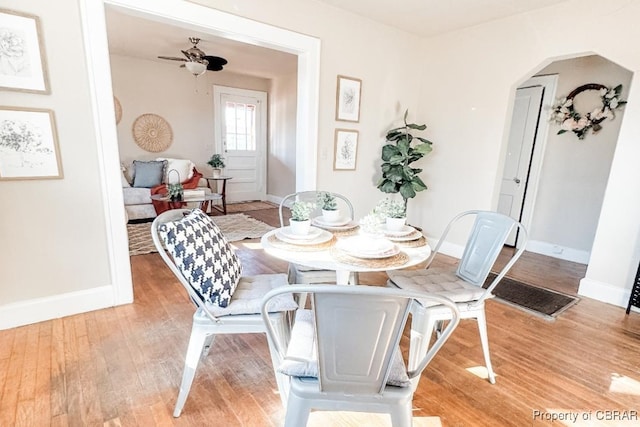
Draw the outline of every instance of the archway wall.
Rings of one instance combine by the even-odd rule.
[[[422,207],[419,220],[430,236],[438,236],[449,218],[465,209],[496,209],[515,87],[555,60],[596,53],[634,72],[606,191],[587,273],[581,284],[580,293],[612,304],[625,305],[640,255],[638,244],[640,209],[640,193],[637,188],[640,181],[640,169],[636,165],[640,155],[640,85],[636,82],[640,68],[640,53],[633,42],[640,37],[640,27],[636,24],[640,14],[639,2],[611,1],[604,12],[600,1],[570,1],[554,6],[425,40],[421,50],[424,61],[422,102],[418,114],[428,122],[435,145],[426,167],[425,178],[430,188],[416,199]],[[461,233],[453,235],[447,247],[451,254],[456,254],[464,243]]]

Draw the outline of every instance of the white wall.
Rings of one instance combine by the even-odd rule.
[[[226,72],[208,72],[196,79],[177,63],[161,63],[116,55],[111,55],[111,64],[114,95],[118,98],[122,106],[123,116],[117,127],[120,158],[128,166],[134,160],[147,160],[159,157],[183,158],[192,160],[199,171],[205,175],[210,175],[212,171],[206,163],[214,152],[214,131],[213,88],[214,84],[268,92],[270,85],[269,79],[246,76]],[[173,133],[173,142],[167,150],[159,153],[149,152],[139,147],[133,139],[132,128],[135,119],[146,112],[160,115],[171,125]]]
[[[556,255],[553,250],[548,255],[562,257],[571,254],[580,258],[574,260],[587,264],[589,259],[620,128],[624,114],[624,109],[616,111],[616,120],[602,122],[602,129],[596,134],[589,133],[583,140],[579,140],[571,131],[557,136],[559,125],[550,125],[532,224],[529,230],[532,243],[542,249],[555,247],[564,252]],[[540,71],[537,75],[558,74],[557,98],[563,98],[579,86],[589,83],[598,83],[610,87],[623,84],[622,99],[627,100],[631,75],[629,71],[596,55],[582,57],[554,62]],[[576,109],[584,113],[600,105],[600,99],[597,91],[588,91],[576,97]],[[543,111],[543,120],[549,119],[549,111]]]
[[[279,202],[281,198],[295,191],[296,173],[296,114],[297,104],[296,100],[297,94],[297,74],[272,78],[269,101],[269,139],[267,173],[267,192],[272,201]]]
[[[420,48],[425,66],[422,80],[424,85],[420,114],[432,124],[432,139],[436,141],[428,175],[431,188],[425,198],[422,220],[429,234],[438,235],[447,219],[462,210],[472,208],[496,208],[507,135],[515,89],[519,84],[554,60],[585,53],[596,53],[632,71],[640,71],[640,54],[633,43],[640,37],[640,26],[636,25],[640,14],[640,2],[608,1],[606,14],[602,10],[601,3],[593,0],[567,2],[547,8],[425,40]],[[626,107],[586,277],[581,283],[580,293],[619,305],[625,305],[640,256],[639,238],[640,194],[637,187],[640,180],[640,168],[636,167],[640,152],[640,87],[636,72],[631,84]],[[454,243],[462,244],[462,235],[454,235]],[[615,29],[610,31],[599,31],[603,28]]]
[[[100,162],[95,140],[91,105],[78,8],[75,1],[45,2],[37,0],[4,0],[1,7],[39,16],[44,43],[51,93],[47,95],[1,91],[2,106],[49,109],[54,111],[64,178],[52,180],[4,181],[0,184],[0,198],[4,201],[0,212],[0,329],[57,315],[62,312],[67,314],[112,304],[115,298],[111,290],[113,280],[107,239],[100,173]],[[65,295],[77,303],[76,307],[61,307],[53,296]]]

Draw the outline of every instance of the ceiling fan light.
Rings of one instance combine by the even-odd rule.
[[[193,61],[189,61],[185,63],[185,66],[189,72],[191,72],[194,76],[198,76],[201,75],[206,72],[207,68],[205,64],[198,62]]]

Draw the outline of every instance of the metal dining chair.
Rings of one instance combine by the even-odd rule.
[[[336,273],[332,270],[320,270],[298,264],[290,263],[288,267],[288,277],[289,283],[302,284],[332,283],[336,283]],[[290,194],[284,197],[279,206],[279,212],[280,226],[285,228],[284,209],[295,201],[301,201],[316,202],[319,191],[303,191]],[[337,193],[331,193],[337,200],[339,204],[339,209],[345,210],[351,219],[355,219],[353,204],[344,196]],[[358,277],[357,272],[351,272],[349,279],[349,284],[358,284]],[[312,214],[312,217],[321,215],[321,208],[317,206],[315,210]],[[300,301],[304,302],[303,296]]]
[[[427,262],[424,270],[401,270],[387,271],[389,278],[387,285],[403,289],[429,292],[448,297],[456,303],[463,319],[474,319],[478,322],[479,333],[489,381],[494,385],[495,377],[490,358],[484,301],[493,297],[492,291],[524,252],[528,238],[526,228],[516,220],[497,212],[473,210],[458,214],[450,221]],[[428,348],[433,331],[439,332],[440,322],[449,319],[449,313],[438,306],[418,302],[413,305],[411,310],[413,317],[411,333],[412,349],[409,359],[410,367],[415,365]],[[444,268],[429,268],[451,229],[467,217],[475,218],[462,256],[455,270]],[[519,233],[518,239],[520,246],[486,289],[483,286],[510,233],[515,230]]]
[[[196,308],[193,318],[192,329],[186,354],[182,380],[173,415],[179,418],[187,398],[200,360],[207,356],[217,334],[265,333],[266,329],[261,314],[261,300],[271,289],[289,286],[285,274],[266,274],[250,276],[242,276],[240,261],[222,233],[209,216],[200,210],[174,209],[160,214],[151,224],[151,236],[160,256],[182,285]],[[285,296],[272,305],[268,316],[279,339],[287,341],[289,332],[289,313],[298,307],[292,297]],[[284,381],[280,374],[276,378],[281,397],[285,399]],[[278,364],[274,358],[274,368]]]
[[[410,426],[412,422],[412,403],[414,391],[410,380],[419,377],[459,324],[459,313],[455,304],[447,298],[423,292],[372,286],[338,286],[320,285],[295,285],[270,291],[262,301],[262,314],[275,359],[279,360],[277,371],[290,377],[284,427],[304,427],[312,410],[390,413],[393,426]],[[399,345],[412,303],[418,299],[429,304],[437,304],[450,312],[450,320],[433,345],[413,367],[407,370]],[[289,342],[283,341],[271,321],[269,309],[273,299],[288,293],[306,293],[310,295],[312,309],[298,309]]]

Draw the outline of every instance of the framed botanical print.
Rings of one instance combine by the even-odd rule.
[[[361,80],[355,78],[338,75],[337,82],[336,107],[336,120],[340,121],[359,122],[360,108],[361,84]]]
[[[358,138],[358,131],[346,129],[336,129],[335,132],[334,165],[334,170],[356,170],[356,161]]]
[[[0,9],[0,90],[8,90],[48,94],[49,88],[45,60],[44,45],[41,38],[39,17],[9,10]]]
[[[15,107],[0,107],[0,180],[47,179],[63,177],[58,145],[53,111],[41,109],[30,109]]]

